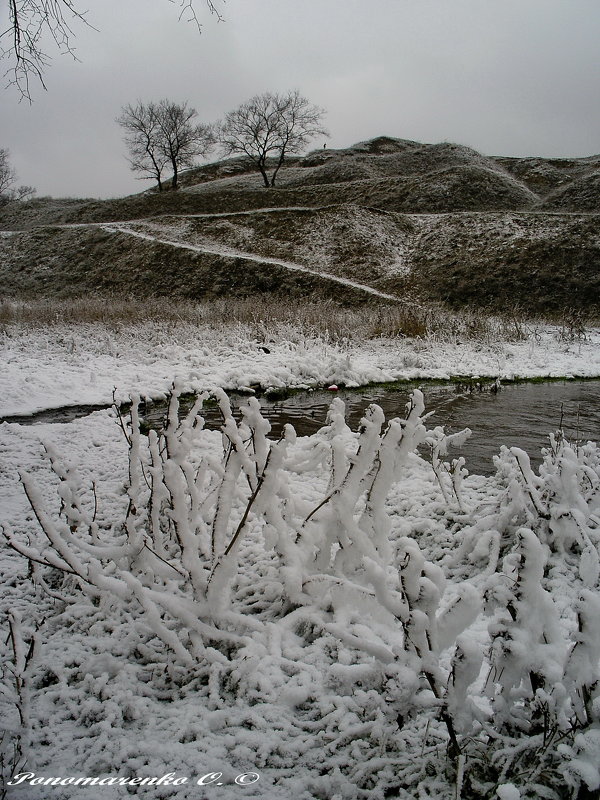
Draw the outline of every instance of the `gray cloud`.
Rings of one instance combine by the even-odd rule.
[[[177,7],[164,0],[103,0],[102,4],[91,4],[90,19],[100,32],[77,26],[77,63],[67,56],[57,56],[47,74],[48,93],[35,88],[33,106],[19,102],[14,90],[3,91],[1,146],[9,148],[21,182],[36,185],[39,194],[116,197],[146,187],[129,172],[119,128],[114,121],[122,105],[140,99],[188,100],[197,109],[203,122],[213,120],[257,92],[298,88],[312,101],[326,108],[332,148],[382,134],[430,142],[448,140],[467,144],[489,155],[585,156],[599,151],[600,113],[597,43],[600,38],[600,5],[594,0],[308,0],[230,0],[222,7],[227,22],[217,23],[196,0],[204,28],[200,36],[194,26],[177,20]]]

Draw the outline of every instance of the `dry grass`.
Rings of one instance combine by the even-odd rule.
[[[288,302],[271,296],[261,295],[238,299],[219,299],[201,302],[180,299],[158,298],[150,299],[90,297],[73,299],[7,300],[0,300],[0,325],[7,331],[15,327],[47,328],[58,325],[99,324],[112,328],[129,327],[144,323],[223,326],[240,324],[250,327],[259,339],[266,337],[282,325],[308,335],[318,335],[332,341],[403,337],[435,338],[447,340],[473,340],[492,342],[499,340],[518,340],[526,337],[523,320],[486,317],[477,311],[450,312],[438,306],[422,306],[413,304],[370,306],[346,309],[331,301],[307,301],[302,304]]]

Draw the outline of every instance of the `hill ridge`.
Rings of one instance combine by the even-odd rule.
[[[260,175],[239,158],[206,164],[181,174],[179,191],[148,192],[108,201],[37,199],[0,210],[0,278],[5,296],[44,294],[68,296],[85,293],[208,297],[272,292],[295,298],[319,294],[341,303],[365,302],[367,296],[391,302],[395,296],[411,302],[439,301],[453,306],[469,304],[496,310],[520,307],[531,313],[564,313],[574,308],[591,315],[600,314],[600,156],[566,159],[489,157],[465,146],[445,142],[433,146],[390,137],[380,137],[339,150],[324,149],[290,159],[279,172],[280,185],[267,189],[260,185]],[[146,234],[134,240],[130,233],[109,234],[106,226],[125,225]]]

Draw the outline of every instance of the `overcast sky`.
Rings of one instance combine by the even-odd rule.
[[[586,156],[600,152],[600,2],[596,0],[226,0],[216,0],[226,21],[211,18],[202,0],[194,0],[203,26],[201,36],[193,25],[178,20],[178,7],[167,0],[76,0],[98,32],[75,24],[78,61],[56,54],[46,75],[47,91],[33,85],[33,105],[20,101],[15,89],[1,90],[0,147],[8,147],[21,183],[35,185],[39,195],[109,197],[132,193],[149,187],[130,173],[120,130],[114,121],[124,104],[165,98],[188,102],[199,111],[199,121],[212,122],[258,92],[299,89],[309,100],[327,110],[326,124],[331,133],[328,147],[342,147],[380,135],[430,142],[450,141],[468,145],[488,155]],[[0,0],[0,14],[7,17],[6,1]]]

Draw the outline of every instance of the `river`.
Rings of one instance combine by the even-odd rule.
[[[541,448],[549,443],[548,436],[562,425],[565,436],[572,441],[600,440],[600,380],[587,381],[556,381],[508,384],[493,392],[486,386],[480,392],[476,385],[472,387],[422,382],[418,385],[425,395],[426,410],[435,412],[427,421],[428,426],[444,425],[447,432],[455,432],[469,427],[473,434],[461,449],[470,471],[486,475],[493,471],[493,459],[502,445],[519,446],[529,453],[534,463],[539,463]],[[311,435],[323,425],[334,394],[345,401],[348,423],[354,431],[369,403],[376,403],[382,407],[387,419],[403,415],[412,387],[399,383],[392,387],[376,386],[353,390],[301,392],[282,400],[272,401],[262,398],[263,414],[271,423],[273,436],[278,437],[285,423],[292,423],[298,435]],[[211,427],[218,425],[221,419],[216,409],[206,409],[206,422]],[[161,409],[148,415],[148,421],[155,424],[163,417]],[[236,408],[245,398],[233,397],[232,403]]]
[[[469,427],[473,434],[459,452],[466,457],[466,467],[473,473],[488,474],[493,471],[493,459],[502,445],[519,446],[529,453],[534,463],[540,463],[540,449],[548,444],[548,435],[562,426],[565,436],[572,441],[600,440],[600,380],[528,382],[503,385],[497,392],[490,391],[489,384],[481,390],[475,385],[461,386],[423,381],[419,385],[425,396],[426,410],[435,412],[428,420],[428,426],[444,425],[449,434]],[[280,400],[261,399],[264,415],[271,423],[273,436],[278,438],[285,423],[291,423],[299,435],[310,435],[324,425],[328,409],[334,395],[346,402],[347,419],[352,429],[356,428],[365,409],[371,402],[382,406],[387,419],[403,415],[408,398],[415,385],[397,384],[356,389],[344,389],[335,392],[322,390],[299,392]],[[30,425],[39,422],[68,422],[98,409],[103,406],[78,406],[41,412],[31,417],[13,417],[8,420]],[[148,408],[144,416],[149,426],[160,427],[165,411],[164,405],[156,404]],[[203,412],[208,427],[218,427],[222,419],[216,407],[207,407]],[[230,397],[235,410],[247,399],[235,394]]]

